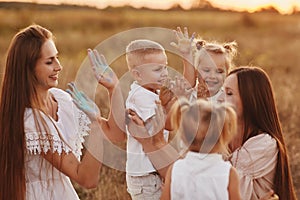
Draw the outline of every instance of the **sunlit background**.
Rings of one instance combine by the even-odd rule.
[[[63,66],[58,87],[65,90],[68,83],[82,77],[83,82],[87,84],[88,88],[85,92],[95,92],[92,90],[91,78],[87,78],[82,66],[87,60],[87,48],[102,47],[98,50],[104,54],[108,62],[122,81],[128,71],[125,58],[123,54],[129,38],[134,36],[128,33],[128,37],[123,37],[125,32],[147,27],[165,28],[171,31],[178,26],[187,26],[190,33],[194,32],[203,39],[211,41],[228,42],[235,40],[238,44],[238,53],[234,61],[235,66],[248,65],[262,67],[269,75],[274,87],[275,96],[291,163],[294,184],[296,189],[298,199],[300,200],[300,133],[299,129],[300,117],[300,95],[299,91],[300,79],[300,56],[298,56],[300,48],[300,0],[161,0],[14,0],[10,1],[0,0],[0,89],[9,44],[14,34],[21,29],[33,23],[39,24],[54,32],[60,60]],[[77,192],[82,200],[104,199],[109,200],[130,200],[126,189],[125,172],[105,163],[101,170],[99,183],[96,189],[86,190],[74,183]],[[175,40],[175,36],[170,36],[155,32],[147,31],[146,35],[138,36],[158,40],[167,50],[169,67],[181,73],[183,69],[181,58],[172,53],[169,40]],[[96,91],[95,100],[100,109],[103,116],[107,117],[109,110],[109,102],[106,90],[99,86]],[[125,165],[126,155],[106,150],[105,158],[112,158],[118,164]],[[117,146],[125,150],[127,143],[122,143]],[[221,10],[247,11],[249,12],[230,12]],[[129,88],[129,84],[123,84],[124,86]],[[114,41],[114,37],[119,40]],[[124,94],[128,94],[125,89]]]
[[[63,4],[82,5],[86,5],[96,7],[101,9],[105,8],[109,6],[116,7],[127,6],[131,6],[135,8],[139,8],[144,7],[152,9],[169,9],[175,6],[179,6],[184,9],[188,9],[195,8],[201,6],[207,2],[209,2],[212,6],[217,7],[223,9],[228,9],[238,11],[244,11],[253,12],[258,11],[265,8],[270,8],[272,7],[282,14],[290,14],[294,12],[300,10],[300,0],[252,0],[248,1],[244,0],[206,0],[165,0],[161,1],[157,0],[13,0],[19,2],[29,2],[49,4]],[[0,0],[1,1],[9,1],[7,0]]]

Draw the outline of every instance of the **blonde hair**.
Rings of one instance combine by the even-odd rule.
[[[159,53],[163,53],[166,51],[165,50],[162,45],[154,41],[149,40],[145,39],[141,39],[132,41],[127,45],[126,50],[126,58],[127,64],[129,69],[132,69],[140,65],[144,62],[145,55]]]
[[[228,154],[229,152],[228,144],[236,134],[237,122],[236,118],[236,114],[232,107],[224,103],[220,104],[214,104],[210,102],[200,99],[193,103],[189,103],[187,99],[183,98],[179,98],[177,102],[172,106],[171,111],[171,124],[180,135],[181,139],[185,144],[189,146],[189,150],[193,151],[206,153],[219,152],[223,153]]]
[[[195,41],[194,46],[194,54],[195,58],[194,61],[194,65],[195,67],[199,66],[200,63],[203,58],[207,56],[207,53],[222,54],[225,56],[225,60],[226,74],[228,74],[230,70],[234,67],[233,62],[232,62],[237,53],[237,44],[235,41],[221,44],[216,42],[206,42],[205,40],[199,39]]]

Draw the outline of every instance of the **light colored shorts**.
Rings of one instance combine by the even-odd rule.
[[[162,192],[161,189],[162,182],[159,175],[156,173],[150,173],[150,174],[143,176],[134,176],[126,175],[127,189],[128,192],[131,196],[132,200],[159,200]]]

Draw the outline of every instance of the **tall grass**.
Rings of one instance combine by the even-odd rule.
[[[119,32],[140,27],[160,27],[173,29],[178,26],[187,26],[191,32],[196,31],[203,39],[223,41],[237,41],[239,45],[239,54],[235,61],[236,65],[252,65],[261,66],[270,76],[274,87],[277,103],[291,162],[291,166],[298,197],[300,196],[300,135],[299,131],[300,117],[300,96],[299,89],[300,59],[299,55],[300,45],[300,15],[283,16],[275,13],[257,13],[253,14],[194,10],[190,11],[160,11],[124,9],[108,9],[104,10],[86,9],[41,9],[34,7],[32,11],[27,8],[0,8],[0,72],[2,76],[8,46],[11,39],[18,30],[34,23],[40,24],[52,30],[56,37],[56,43],[60,53],[60,59],[64,68],[61,75],[59,87],[65,89],[67,83],[75,79],[76,73],[86,56],[86,49],[95,47],[100,42]],[[75,184],[76,188],[82,199],[129,199],[126,189],[124,172],[119,171],[103,166],[101,173],[101,178],[98,188],[93,190],[85,190]],[[121,77],[127,70],[124,58],[121,58],[112,63],[112,67],[117,73]],[[101,90],[97,102],[104,114],[108,114],[107,101],[107,94]],[[170,55],[169,62],[176,70],[182,71],[181,61]]]

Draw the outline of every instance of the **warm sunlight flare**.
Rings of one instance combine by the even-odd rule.
[[[162,1],[154,0],[15,0],[13,1],[24,2],[44,3],[55,4],[68,4],[85,5],[94,6],[101,9],[105,8],[109,6],[117,7],[126,6],[126,5],[131,6],[135,8],[140,8],[144,7],[154,9],[169,9],[179,4],[183,9],[189,9],[193,7],[197,7],[200,3],[206,0],[166,0]],[[290,14],[294,12],[300,10],[300,0],[253,0],[249,1],[241,0],[208,0],[213,6],[225,9],[230,9],[238,11],[243,11],[254,12],[266,8],[273,7],[278,10],[282,14]],[[9,1],[7,0],[0,0],[1,1]]]
[[[278,10],[281,14],[290,14],[294,12],[292,11],[298,10],[299,12],[300,8],[300,0],[253,0],[249,1],[237,0],[228,0],[224,1],[220,0],[210,0],[210,1],[214,6],[223,8],[224,9],[231,9],[239,11],[243,11],[254,12],[260,10],[264,8],[273,7]]]

